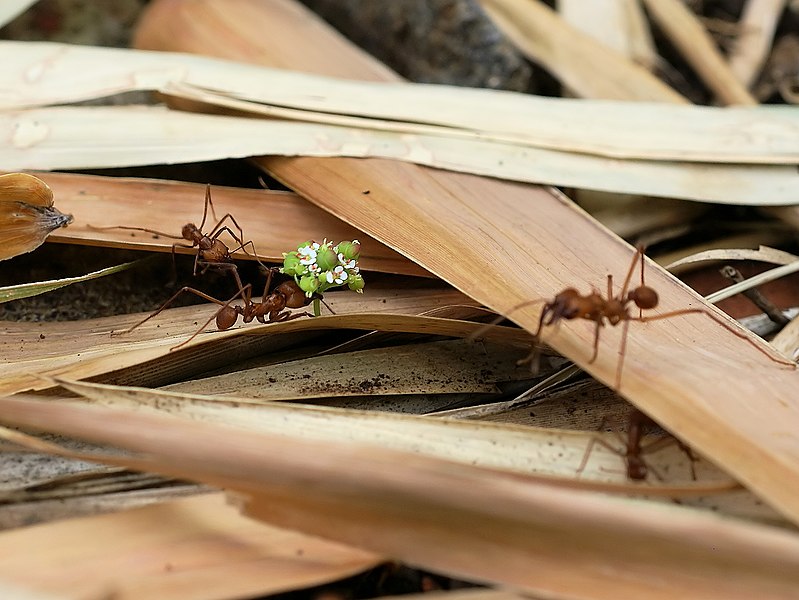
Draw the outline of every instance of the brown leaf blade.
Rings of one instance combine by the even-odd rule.
[[[621,278],[631,259],[632,250],[560,195],[536,187],[504,183],[467,175],[417,168],[382,160],[355,161],[350,159],[268,158],[260,163],[298,192],[339,217],[403,253],[485,305],[505,313],[524,301],[552,297],[566,287],[603,287],[610,272]],[[632,323],[629,332],[621,394],[793,520],[799,522],[799,413],[786,399],[794,397],[799,373],[777,363],[706,316],[694,314],[651,323]],[[219,46],[212,27],[223,15],[212,3],[152,2],[137,34],[140,45],[220,55],[243,60],[277,61],[310,71],[320,68],[272,42],[269,31],[304,27],[312,16],[294,4],[279,2],[266,7],[246,0],[230,0],[270,29],[254,32],[243,26],[238,32],[238,45]],[[547,334],[544,340],[607,385],[615,380],[621,330],[604,327],[597,361],[590,362],[594,334],[590,323],[574,323]],[[660,293],[659,312],[706,306],[704,301],[666,273],[648,264],[646,282]],[[326,75],[351,74],[357,65],[369,64],[361,54],[350,54],[337,45],[341,55],[338,69],[330,68]],[[539,312],[532,308],[514,311],[512,319],[530,331],[537,329]],[[361,188],[369,180],[370,196],[361,199],[355,192]],[[491,273],[491,277],[476,278],[475,273]]]
[[[400,452],[363,447],[359,444],[316,442],[178,420],[174,418],[70,404],[8,398],[0,402],[2,421],[112,445],[146,456],[129,461],[165,474],[186,476],[239,491],[251,515],[285,526],[363,547],[434,571],[536,591],[556,592],[564,596],[605,598],[645,594],[663,598],[690,595],[710,598],[795,597],[799,588],[799,539],[795,534],[764,527],[747,525],[682,508],[656,506],[543,485],[515,475]]]
[[[348,577],[373,567],[382,560],[377,555],[263,524],[243,517],[226,502],[223,494],[215,493],[128,511],[63,521],[0,533],[0,580],[23,588],[70,598],[155,598],[164,599],[245,597],[289,591]]]

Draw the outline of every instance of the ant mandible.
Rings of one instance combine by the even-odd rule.
[[[312,316],[309,312],[291,313],[288,309],[302,308],[309,305],[314,299],[322,299],[318,293],[309,298],[294,280],[288,280],[278,284],[272,292],[267,294],[270,287],[273,275],[278,269],[273,267],[269,269],[263,299],[259,302],[252,301],[252,284],[241,285],[237,270],[233,272],[240,289],[229,301],[222,301],[194,288],[184,286],[155,311],[131,327],[120,332],[112,332],[113,336],[127,334],[161,313],[183,293],[191,293],[220,306],[216,313],[209,318],[191,337],[170,349],[174,350],[185,345],[194,339],[214,319],[219,330],[226,330],[231,328],[241,316],[245,324],[257,319],[261,323],[286,321],[305,316]],[[233,302],[240,297],[243,301],[243,305],[234,305]]]
[[[221,270],[237,271],[232,261],[231,253],[240,250],[244,250],[248,246],[252,249],[252,253],[261,266],[265,267],[258,258],[253,242],[243,240],[243,230],[233,216],[229,213],[225,214],[207,234],[202,231],[207,220],[209,205],[216,218],[211,195],[211,186],[207,183],[203,216],[199,228],[193,223],[187,223],[182,227],[180,236],[164,233],[153,229],[131,226],[91,227],[98,230],[118,229],[132,231],[141,231],[173,239],[184,240],[192,243],[189,245],[178,243],[172,245],[173,266],[176,247],[197,248],[193,270],[193,275],[205,273],[210,267]],[[232,250],[219,238],[224,231],[228,233],[238,246]],[[225,223],[228,219],[238,231],[237,235]]]
[[[595,326],[593,348],[593,352],[588,364],[593,363],[597,359],[600,331],[606,324],[615,326],[621,323],[623,328],[614,389],[620,389],[629,325],[633,321],[644,323],[689,314],[704,314],[738,337],[746,341],[772,361],[796,368],[796,363],[783,358],[779,358],[757,343],[745,333],[738,330],[705,308],[686,308],[651,316],[643,316],[641,311],[655,308],[659,301],[658,293],[644,282],[644,247],[638,245],[620,291],[616,296],[613,292],[613,275],[607,274],[607,297],[603,297],[596,288],[590,294],[582,295],[574,288],[567,288],[558,294],[550,301],[539,299],[525,302],[513,308],[513,310],[539,302],[545,302],[534,337],[535,344],[540,343],[542,331],[545,326],[555,325],[564,320],[584,319],[594,322]],[[641,281],[639,286],[630,289],[631,278],[640,259]],[[531,362],[536,371],[539,354],[539,349],[535,349],[525,362]],[[639,316],[634,316],[629,312],[633,305],[639,309]]]
[[[676,443],[689,459],[691,476],[694,481],[697,480],[695,466],[696,459],[690,448],[672,435],[658,439],[646,445],[642,445],[642,439],[646,429],[658,425],[650,417],[635,407],[630,413],[626,439],[621,439],[623,450],[619,450],[601,438],[593,437],[587,447],[580,464],[576,471],[578,476],[583,472],[595,444],[601,445],[622,458],[625,462],[627,478],[634,481],[642,481],[646,480],[650,472],[655,475],[658,480],[663,481],[663,477],[642,456],[647,453],[652,453]],[[598,429],[602,430],[607,420],[603,418]]]

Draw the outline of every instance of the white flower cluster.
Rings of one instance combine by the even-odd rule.
[[[335,246],[325,239],[322,243],[311,241],[299,246],[296,251],[284,253],[284,265],[281,271],[294,277],[301,289],[310,297],[316,294],[321,294],[330,288],[346,284],[352,291],[361,292],[365,285],[357,262],[360,254],[360,244],[358,240],[341,242]]]

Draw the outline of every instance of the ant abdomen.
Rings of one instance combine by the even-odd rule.
[[[233,306],[224,306],[217,312],[216,319],[216,323],[219,330],[226,330],[231,328],[236,322],[238,318],[238,313]]]
[[[629,292],[629,300],[633,301],[639,309],[651,309],[656,307],[659,301],[658,293],[650,287],[646,286],[639,286]]]

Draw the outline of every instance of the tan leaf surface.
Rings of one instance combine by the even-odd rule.
[[[117,513],[73,519],[0,533],[0,580],[27,589],[75,599],[99,598],[140,599],[231,598],[277,593],[320,584],[348,577],[373,567],[383,559],[367,552],[270,526],[241,516],[237,510],[227,504],[223,494],[215,493]]]
[[[561,597],[612,598],[645,595],[658,599],[690,595],[709,598],[796,597],[799,586],[799,539],[794,533],[741,523],[684,507],[660,505],[555,487],[526,476],[349,442],[320,442],[136,412],[49,401],[8,397],[0,402],[3,422],[55,432],[129,450],[141,456],[108,460],[142,469],[190,477],[237,491],[249,515],[313,534],[349,543],[437,572]]]
[[[631,260],[631,250],[563,197],[540,188],[424,169],[382,160],[270,158],[261,163],[305,197],[412,258],[469,295],[503,313],[525,300],[550,297],[569,285],[585,290],[603,285],[607,272],[621,279]],[[634,323],[630,327],[621,392],[640,408],[752,489],[794,521],[799,521],[799,408],[792,399],[799,375],[705,316],[696,313],[648,324]],[[324,69],[287,48],[282,48],[271,32],[294,30],[297,37],[305,31],[313,17],[294,4],[277,2],[267,5],[246,0],[233,0],[223,12],[215,3],[174,1],[152,3],[141,24],[137,39],[140,46],[207,53],[245,60],[274,61],[307,70]],[[587,323],[576,323],[547,334],[546,341],[603,382],[614,383],[620,330],[604,328],[597,360],[590,364],[593,328]],[[661,294],[660,313],[704,304],[702,300],[667,273],[648,263],[647,282]],[[345,76],[370,69],[361,53],[347,53],[337,41],[340,67],[325,74]],[[537,309],[517,310],[511,317],[532,332],[537,326]],[[239,44],[219,44],[217,34],[220,21],[235,30]],[[238,28],[224,13],[248,14],[247,23]],[[359,194],[367,181],[371,192],[366,198]],[[250,23],[261,24],[256,34]]]

